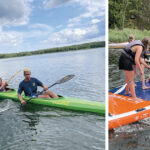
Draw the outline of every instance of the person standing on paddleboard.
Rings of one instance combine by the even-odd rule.
[[[21,95],[23,91],[25,94],[25,96],[33,97],[37,96],[35,97],[49,99],[54,98],[58,98],[58,97],[54,92],[50,91],[46,91],[48,88],[47,86],[42,83],[42,82],[35,78],[31,77],[31,72],[29,68],[25,68],[24,70],[24,74],[25,78],[19,85],[18,93],[18,97],[22,104],[25,104],[26,103],[23,99]],[[44,92],[40,93],[37,93],[37,86],[39,86],[43,87],[44,91],[45,90]]]
[[[7,82],[3,82],[1,77],[0,79],[0,92],[6,92],[6,88],[8,85],[8,83]]]
[[[126,83],[129,83],[129,86],[131,93],[132,96],[135,100],[139,98],[136,97],[135,88],[134,77],[135,79],[134,67],[132,66],[136,65],[139,70],[140,70],[141,74],[142,81],[144,78],[144,72],[142,67],[141,66],[142,63],[146,68],[150,69],[150,65],[149,67],[146,62],[142,59],[144,52],[148,50],[150,45],[150,38],[146,37],[141,40],[143,41],[137,40],[133,41],[126,45],[125,49],[122,52],[119,61],[119,68],[120,70],[124,70],[126,77]],[[127,88],[126,90],[126,94],[129,94],[129,92]],[[130,83],[128,82],[131,81]]]
[[[145,86],[145,73],[141,79],[142,81],[142,88],[143,90],[148,89],[150,88],[150,87]],[[136,65],[133,65],[134,75],[134,82],[136,77],[136,75],[138,74],[137,70],[138,72],[137,67]],[[129,37],[129,43],[130,43],[136,40],[134,35],[132,33]],[[146,56],[146,51],[144,51],[142,56],[144,57],[140,59],[144,59],[142,60],[146,62],[145,60]],[[129,87],[127,84],[126,89],[127,90],[125,91],[129,91]],[[142,69],[144,70],[144,66],[145,65],[141,64]],[[136,87],[136,84],[135,85]],[[128,93],[130,92],[127,92]]]

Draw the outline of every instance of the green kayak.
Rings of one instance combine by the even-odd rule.
[[[87,112],[90,112],[104,115],[105,113],[105,103],[103,102],[89,101],[89,100],[74,98],[59,96],[59,98],[53,99],[45,99],[35,98],[31,99],[28,103],[32,103],[42,105],[56,107],[71,110]],[[2,92],[0,92],[0,99],[11,99],[15,101],[19,101],[16,90],[12,90],[14,91]],[[25,100],[27,100],[30,98],[28,97],[23,96],[24,101]]]

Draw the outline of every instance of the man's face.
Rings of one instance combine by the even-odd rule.
[[[24,73],[25,79],[29,81],[31,78],[31,72],[29,71],[25,71]]]

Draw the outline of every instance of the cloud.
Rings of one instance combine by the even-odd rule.
[[[44,6],[46,9],[50,9],[58,7],[72,0],[47,0],[49,1],[44,1]]]
[[[80,15],[69,19],[65,28],[55,33],[51,34],[51,36],[49,36],[48,40],[44,40],[43,43],[47,44],[51,43],[51,45],[55,45],[58,46],[78,43],[82,43],[88,41],[101,40],[105,40],[105,29],[104,31],[105,25],[105,1],[101,0],[72,0],[71,2],[72,6],[74,4],[80,5],[80,6],[83,11]],[[67,0],[62,2],[60,5],[57,0],[55,1],[52,0],[47,2],[51,2],[51,7],[54,6],[52,3],[56,5],[55,6],[59,6],[63,4],[68,2]]]
[[[29,20],[29,16],[31,12],[30,3],[34,0],[4,0],[0,1],[0,24],[1,26],[5,25],[9,26],[9,25],[13,26],[11,25],[22,25],[27,24]]]
[[[93,24],[99,23],[100,21],[100,19],[92,19],[91,22]]]
[[[94,37],[95,39],[95,36],[99,33],[99,29],[97,25],[92,25],[92,26],[84,28],[66,28],[56,33],[53,33],[49,38],[49,39],[44,41],[44,43],[50,43],[55,45],[56,44],[66,44],[66,45],[75,43],[79,42],[83,42],[88,39],[92,39]]]
[[[83,19],[94,18],[94,19],[98,17],[104,17],[105,13],[105,1],[101,0],[75,0],[76,3],[80,4],[81,7],[85,8],[85,12],[76,17],[72,18],[71,18],[67,21],[69,22],[68,25],[71,26],[69,25],[73,26],[78,25]]]
[[[22,43],[23,39],[23,37],[22,33],[12,31],[6,32],[5,32],[1,30],[0,33],[1,37],[0,35],[0,44],[1,42],[0,46],[1,45],[5,46],[3,45],[7,46],[9,45],[13,46],[13,47],[18,45]]]
[[[35,29],[42,30],[52,31],[54,29],[50,26],[45,24],[36,23],[38,24],[33,24],[29,25],[30,30],[31,29]]]
[[[45,24],[31,24],[27,27],[30,29],[24,32],[22,31],[23,32],[15,31],[7,31],[7,32],[2,29],[2,27],[0,27],[0,43],[1,47],[3,46],[7,46],[11,47],[12,50],[13,48],[14,47],[18,46],[22,47],[20,46],[26,42],[24,41],[30,40],[28,39],[36,41],[38,39],[40,43],[40,40],[44,38],[44,39],[48,37],[53,31],[53,28],[52,27]]]

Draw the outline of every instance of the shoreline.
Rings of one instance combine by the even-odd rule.
[[[15,57],[30,56],[35,55],[48,54],[53,53],[66,52],[73,51],[84,50],[97,48],[101,48],[105,47],[105,41],[97,41],[99,42],[94,42],[86,43],[75,45],[60,47],[45,49],[33,51],[25,52],[14,53],[4,54],[0,54],[0,59],[11,58]]]

